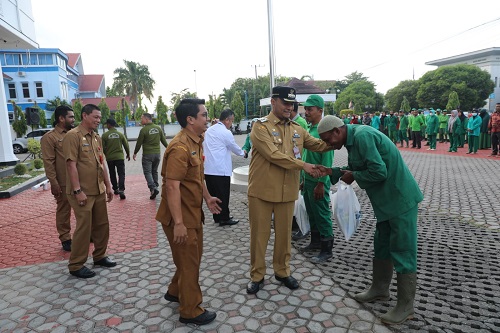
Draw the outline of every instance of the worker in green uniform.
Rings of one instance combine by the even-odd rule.
[[[400,124],[399,129],[399,133],[400,141],[401,145],[399,146],[403,147],[403,142],[406,142],[406,148],[410,147],[409,146],[409,139],[407,134],[409,123],[408,116],[403,112],[405,111],[400,111],[399,116],[399,122]]]
[[[421,126],[422,128],[424,122],[422,118],[418,113],[416,110],[411,113],[413,113],[413,117],[411,121],[412,140],[413,140],[412,144],[412,148],[416,148],[421,149]]]
[[[113,189],[115,195],[119,195],[121,199],[125,199],[125,166],[123,149],[125,149],[127,161],[130,161],[130,153],[128,141],[124,134],[123,134],[115,129],[118,125],[114,119],[108,118],[106,121],[106,125],[109,130],[102,135],[103,151],[106,157],[111,182]],[[117,179],[117,173],[118,175],[118,182]]]
[[[291,113],[291,120],[296,122],[297,123],[303,128],[307,130],[308,129],[308,125],[307,122],[298,112],[299,103],[297,102],[295,102],[293,106],[293,109]]]
[[[464,148],[464,146],[467,141],[467,127],[468,119],[467,117],[462,110],[458,110],[458,116],[461,122],[461,126],[459,130],[460,134],[459,135],[458,144],[458,148]]]
[[[152,122],[152,115],[148,113],[144,113],[141,117],[141,123],[143,126],[139,133],[138,139],[134,150],[133,159],[135,162],[137,154],[142,146],[143,147],[142,162],[143,171],[150,193],[150,199],[154,200],[159,193],[158,170],[160,162],[160,141],[164,147],[167,147],[167,142],[163,132],[160,127]]]
[[[439,121],[439,142],[442,143],[447,141],[447,128],[448,118],[446,115],[446,109],[441,112],[441,110],[437,108],[437,114]]]
[[[311,259],[315,263],[324,262],[333,257],[332,251],[334,240],[331,215],[329,190],[331,186],[330,178],[327,175],[320,178],[316,178],[302,171],[301,174],[301,183],[302,191],[311,229],[311,243],[302,250],[320,250],[319,254]],[[324,100],[318,95],[310,95],[303,105],[306,111],[305,115],[306,119],[309,124],[308,132],[312,137],[319,138],[317,127],[323,116]],[[309,163],[322,165],[330,168],[333,164],[334,151],[318,152],[310,151],[304,148],[303,161]]]
[[[449,135],[450,147],[448,151],[449,152],[453,152],[453,153],[457,152],[458,145],[459,141],[459,137],[461,129],[461,122],[459,117],[458,116],[458,112],[457,110],[453,110],[452,109],[450,118],[449,118],[447,127],[447,131]]]
[[[398,117],[393,113],[395,112],[391,111],[389,116],[386,120],[388,132],[389,137],[392,142],[396,144],[397,142],[397,133]]]
[[[396,146],[381,133],[368,126],[344,125],[339,118],[329,115],[322,119],[317,127],[321,139],[338,150],[345,146],[348,152],[348,166],[344,168],[327,168],[317,166],[322,175],[327,174],[335,181],[339,178],[348,184],[356,181],[360,188],[365,189],[372,205],[377,222],[374,238],[373,277],[372,285],[367,291],[353,296],[358,302],[369,302],[380,299],[388,300],[390,296],[389,290],[394,268],[397,273],[397,305],[381,317],[382,322],[389,324],[399,324],[412,317],[414,313],[413,304],[416,290],[417,250],[417,229],[418,203],[424,199],[417,183],[402,158]]]
[[[480,116],[478,116],[478,110],[474,109],[472,112],[472,117],[468,121],[467,125],[468,139],[468,152],[465,154],[476,154],[479,147],[479,141],[480,129],[482,124],[482,120]]]
[[[427,123],[426,130],[429,146],[428,150],[435,150],[436,148],[437,139],[437,135],[439,127],[439,117],[434,114],[434,110],[430,110],[430,114],[427,118]]]

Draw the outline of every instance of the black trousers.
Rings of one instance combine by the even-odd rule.
[[[492,150],[492,154],[497,154],[497,156],[499,151],[500,137],[500,132],[492,132],[491,135]]]
[[[412,140],[413,138],[412,147],[422,148],[421,147],[421,132],[419,131],[412,131]]]
[[[213,214],[213,218],[215,222],[228,221],[230,216],[229,213],[230,184],[230,176],[225,176],[205,175],[205,181],[210,195],[218,198],[223,202],[218,205],[221,207],[221,214]]]
[[[108,168],[109,170],[110,180],[114,191],[118,190],[121,191],[125,191],[125,165],[124,160],[115,160],[113,161],[107,161]],[[118,173],[118,181],[117,183],[117,178],[116,173]]]

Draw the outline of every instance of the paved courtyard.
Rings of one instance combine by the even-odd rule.
[[[365,217],[360,228],[350,241],[345,241],[335,225],[334,258],[326,264],[314,265],[294,248],[291,263],[293,275],[301,282],[301,288],[294,291],[289,290],[274,279],[272,269],[268,269],[264,288],[255,295],[247,295],[245,290],[249,275],[249,234],[247,198],[245,193],[232,191],[231,198],[232,215],[241,220],[236,226],[217,227],[206,210],[204,253],[200,275],[205,307],[217,312],[217,319],[208,326],[197,327],[179,323],[177,305],[164,300],[163,296],[175,269],[166,239],[154,216],[159,200],[151,201],[142,174],[141,161],[127,162],[127,200],[120,201],[117,196],[109,205],[111,232],[109,253],[120,265],[112,269],[96,268],[97,275],[94,279],[80,280],[67,274],[67,254],[60,249],[54,225],[54,201],[49,191],[27,191],[8,199],[0,200],[1,217],[0,222],[0,332],[500,332],[500,236],[498,195],[500,158],[488,158],[489,151],[481,151],[476,155],[465,155],[465,148],[457,154],[446,153],[447,145],[439,144],[436,152],[403,148],[401,152],[424,193],[425,197],[419,208],[419,260],[415,318],[401,325],[385,326],[376,318],[395,304],[395,283],[391,288],[391,301],[360,305],[351,296],[364,289],[371,280],[372,239],[375,223],[373,212],[364,191],[355,187]],[[345,165],[347,158],[346,151],[335,152],[335,165]],[[233,167],[247,165],[249,160],[234,156]],[[272,238],[267,256],[268,268],[272,262]],[[295,248],[306,245],[308,239],[294,242]],[[243,144],[245,135],[237,135],[237,143]]]

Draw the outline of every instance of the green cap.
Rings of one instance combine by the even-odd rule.
[[[324,101],[322,97],[318,95],[312,94],[314,95],[310,95],[307,99],[302,105],[305,107],[315,106],[321,109],[325,108],[324,107]]]

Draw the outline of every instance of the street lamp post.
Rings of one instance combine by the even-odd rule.
[[[194,73],[195,85],[195,94],[197,98],[197,74],[196,69],[194,69]]]

